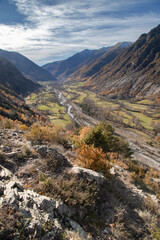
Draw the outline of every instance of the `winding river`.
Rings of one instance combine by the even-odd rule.
[[[79,124],[78,120],[76,119],[75,118],[73,114],[71,113],[72,105],[68,103],[67,102],[66,98],[64,97],[62,93],[55,89],[54,91],[58,94],[58,99],[59,97],[60,104],[67,107],[67,112],[70,117]]]

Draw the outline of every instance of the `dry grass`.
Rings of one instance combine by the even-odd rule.
[[[0,217],[1,215],[0,222],[0,239],[4,240],[19,239],[23,239],[24,235],[23,234],[24,223],[23,219],[21,215],[15,208],[7,206],[3,206],[3,208],[0,208]]]
[[[0,120],[0,127],[4,128],[5,129],[12,129],[16,127],[17,126],[16,122],[13,121],[13,120],[6,118],[4,118]]]
[[[64,174],[60,176],[52,178],[42,173],[39,175],[39,179],[40,183],[37,189],[38,191],[48,195],[57,199],[60,200],[64,201],[67,205],[72,206],[77,206],[85,208],[90,208],[89,211],[93,210],[96,206],[97,201],[99,193],[99,190],[96,181],[91,181],[87,179],[83,178],[79,178],[79,177],[73,174]]]
[[[33,124],[30,129],[30,131],[25,134],[26,139],[29,140],[34,143],[41,143],[39,144],[46,143],[58,143],[64,145],[68,143],[65,136],[64,135],[61,129],[55,126],[56,127],[47,126],[43,126],[39,124]]]
[[[62,235],[62,239],[65,240],[85,240],[83,239],[78,235],[80,234],[74,231],[72,231],[66,230]]]
[[[150,212],[150,211],[146,209],[144,210],[138,210],[138,213],[139,215],[146,223],[150,225],[151,224],[152,224],[156,225],[157,223],[157,219],[158,221],[157,216],[157,215]]]

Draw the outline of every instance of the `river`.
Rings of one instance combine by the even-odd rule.
[[[79,124],[79,122],[74,116],[71,112],[72,106],[71,104],[67,103],[67,100],[62,93],[55,89],[54,91],[58,94],[58,99],[59,97],[60,104],[67,107],[67,112],[70,117]]]

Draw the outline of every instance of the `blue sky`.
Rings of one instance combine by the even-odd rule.
[[[41,65],[52,61],[64,59],[72,55],[77,52],[87,48],[94,49],[110,46],[122,41],[134,41],[143,33],[150,31],[150,29],[160,24],[160,0],[0,0],[0,48],[7,50],[16,51],[26,56],[37,63]]]

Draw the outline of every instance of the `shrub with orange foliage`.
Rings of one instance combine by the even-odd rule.
[[[160,141],[160,137],[157,135],[155,138],[155,139],[158,143]]]
[[[79,139],[82,140],[83,140],[86,135],[91,129],[91,127],[89,126],[84,126],[79,132]]]
[[[81,165],[83,167],[91,169],[98,172],[102,172],[105,176],[109,176],[110,175],[109,173],[110,165],[108,160],[107,159],[107,153],[104,153],[101,148],[96,148],[92,145],[83,144],[79,143],[78,149],[76,151],[76,159],[75,161]]]

